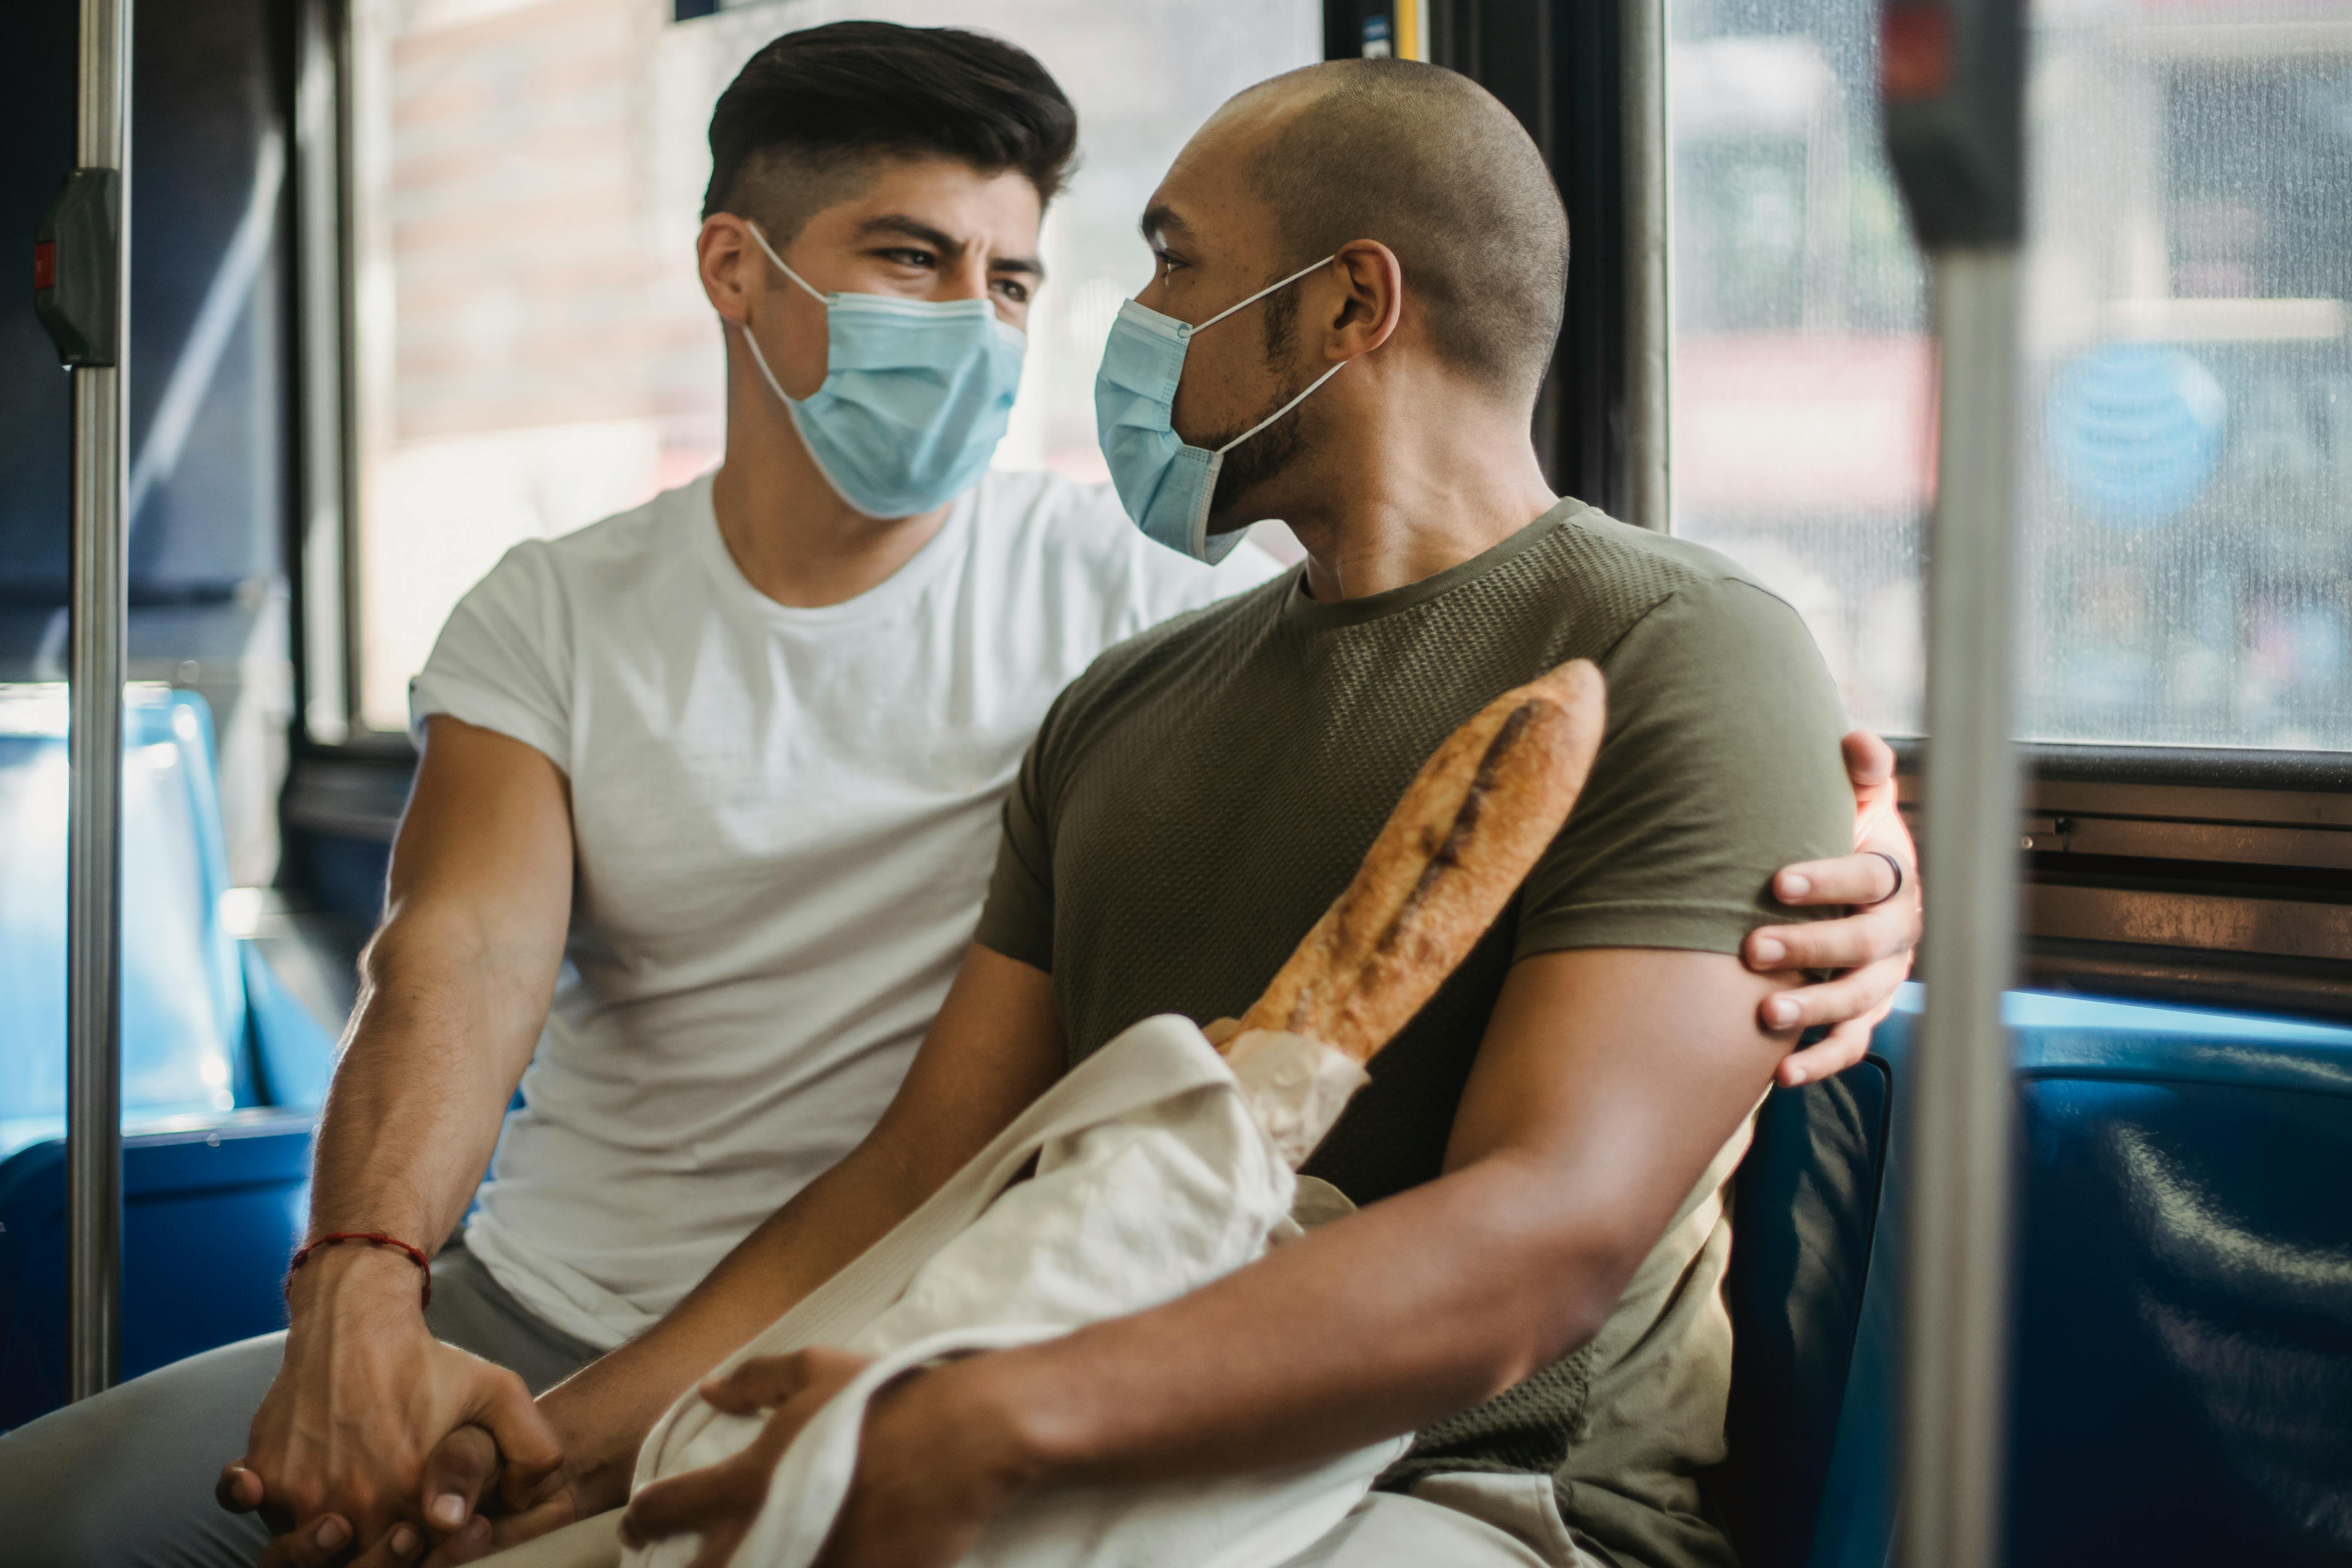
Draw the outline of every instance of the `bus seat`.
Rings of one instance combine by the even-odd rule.
[[[121,988],[122,1100],[127,1122],[228,1110],[257,1098],[247,1048],[247,1010],[244,965],[217,912],[226,879],[208,709],[200,695],[135,685],[125,695]],[[66,688],[50,684],[0,686],[0,993],[10,1004],[0,1011],[0,1152],[62,1131],[65,1096]]]
[[[2020,1079],[2021,1226],[2012,1367],[2006,1561],[2018,1568],[2120,1560],[2152,1568],[2241,1561],[2298,1564],[2352,1561],[2352,1471],[2343,1461],[2352,1407],[2352,1207],[2342,1200],[2343,1172],[2352,1169],[2352,1027],[2022,991],[2007,998]],[[1859,1203],[1849,1182],[1870,1123],[1863,1070],[1768,1101],[1735,1198],[1734,1265],[1726,1289],[1737,1331],[1727,1461],[1714,1489],[1748,1567],[1881,1568],[1890,1560],[1896,1512],[1895,1436],[1904,1166],[1899,1104],[1925,992],[1907,984],[1863,1065],[1885,1068],[1884,1152],[1858,1310],[1848,1308]],[[1825,1469],[1818,1469],[1822,1409],[1838,1409]],[[1853,1310],[1851,1351],[1841,1361],[1835,1333]]]
[[[2245,1561],[2284,1565],[2352,1562],[2352,1206],[2344,1187],[2352,1165],[2352,1028],[2029,993],[2011,999],[2019,1035],[2024,1200],[2010,1465],[2009,1560],[2019,1566],[2126,1561],[2145,1568]]]
[[[1849,1407],[1868,1407],[1885,1374],[1886,1342],[1862,1337],[1873,1284],[1882,1310],[1888,1286],[1873,1240],[1887,1225],[1881,1213],[1900,1027],[1866,1059],[1831,1080],[1770,1091],[1759,1115],[1754,1142],[1734,1182],[1733,1250],[1725,1290],[1735,1330],[1733,1377],[1727,1422],[1728,1459],[1708,1480],[1745,1568],[1875,1567],[1884,1553],[1885,1480],[1845,1423]],[[1859,1555],[1847,1551],[1850,1540],[1866,1542]],[[1816,1517],[1837,1526],[1817,1532]],[[1824,1506],[1834,1480],[1838,1497]]]
[[[121,1018],[125,1211],[123,1366],[128,1376],[219,1343],[283,1326],[278,1287],[303,1220],[310,1122],[332,1066],[333,1035],[289,994],[254,943],[236,941],[221,917],[226,881],[209,710],[198,694],[136,685],[125,694]],[[61,1402],[65,1389],[64,1226],[66,688],[0,684],[0,1429],[14,1426]]]
[[[311,1117],[268,1110],[250,1110],[188,1128],[144,1132],[124,1138],[122,1373],[130,1378],[210,1347],[284,1327],[280,1281],[307,1214]],[[60,1405],[66,1396],[66,1145],[59,1138],[25,1147],[0,1165],[0,1430],[6,1430]]]
[[[241,942],[252,1056],[260,1100],[276,1108],[315,1111],[322,1106],[336,1059],[337,1037],[287,986],[257,942]]]

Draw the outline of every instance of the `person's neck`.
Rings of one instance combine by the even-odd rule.
[[[1361,598],[1419,582],[1485,552],[1534,521],[1558,503],[1535,456],[1523,416],[1478,414],[1461,418],[1398,418],[1375,421],[1376,428],[1353,432],[1344,445],[1346,456],[1316,479],[1314,503],[1291,509],[1285,518],[1307,554],[1307,588],[1318,602]]]
[[[720,535],[741,574],[764,595],[788,607],[816,607],[838,604],[869,591],[891,576],[938,534],[953,504],[911,517],[877,520],[847,505],[818,469],[784,410],[753,373],[746,377],[731,343],[726,442],[722,465],[713,478],[711,497]]]

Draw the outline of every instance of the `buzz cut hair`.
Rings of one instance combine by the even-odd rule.
[[[961,27],[919,28],[876,21],[849,21],[784,33],[754,54],[719,99],[708,131],[713,165],[701,216],[728,212],[756,219],[779,249],[787,245],[815,213],[860,194],[883,163],[898,158],[939,156],[959,161],[987,175],[1018,172],[1047,206],[1066,183],[1076,153],[1076,112],[1055,80],[1032,55],[1007,41]]]
[[[1269,205],[1286,253],[1283,272],[1360,239],[1378,240],[1398,256],[1409,298],[1422,308],[1433,347],[1443,362],[1499,395],[1532,402],[1549,363],[1565,308],[1570,232],[1558,189],[1537,146],[1510,110],[1471,79],[1442,67],[1410,60],[1367,58],[1326,62],[1262,84],[1309,91],[1261,150],[1249,174],[1256,193]]]

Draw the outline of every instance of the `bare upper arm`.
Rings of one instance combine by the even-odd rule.
[[[568,781],[552,762],[533,747],[494,731],[436,714],[427,723],[426,745],[391,858],[384,920],[377,948],[395,948],[405,942],[467,945],[552,986],[569,923],[574,856]]]
[[[1050,974],[975,942],[969,945],[949,994],[928,1030],[911,1068],[874,1133],[875,1142],[891,1146],[926,1194],[987,1143],[1061,1076],[1066,1064],[1066,1045]]]
[[[1515,964],[1498,998],[1454,1120],[1447,1157],[1449,1171],[1496,1157],[1536,1162],[1578,1231],[1604,1241],[1630,1277],[1712,1161],[1761,1098],[1793,1037],[1765,1032],[1758,1024],[1759,1003],[1788,981],[1750,973],[1732,955],[1667,949],[1575,949],[1533,956]]]

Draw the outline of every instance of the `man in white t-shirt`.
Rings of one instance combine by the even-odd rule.
[[[1107,489],[985,469],[1016,381],[1042,216],[1075,150],[1075,116],[1050,76],[1017,47],[973,34],[854,22],[785,36],[757,55],[719,104],[698,272],[728,339],[728,444],[717,472],[564,538],[519,545],[458,605],[413,692],[421,766],[319,1141],[309,1242],[289,1279],[290,1330],[172,1366],[0,1440],[0,1562],[248,1563],[268,1538],[271,1563],[414,1562],[432,1542],[461,1562],[492,1544],[473,1498],[419,1495],[425,1454],[457,1426],[486,1426],[519,1472],[544,1472],[561,1444],[531,1394],[663,1320],[766,1217],[859,1142],[888,1105],[968,944],[991,871],[1003,797],[1051,699],[1108,646],[1280,570],[1246,545],[1213,568],[1147,540]],[[1773,968],[1844,967],[1844,984],[1783,994],[1811,1022],[1843,1026],[1785,1069],[1790,1080],[1853,1060],[1906,963],[1916,916],[1885,906],[1846,920],[1780,929]],[[1809,868],[1814,903],[1862,903],[1882,892],[1888,862],[1868,856]],[[680,1389],[765,1319],[671,1333]],[[511,1525],[530,1534],[574,1506],[560,1489]],[[1883,781],[1884,750],[1867,742],[1856,779]]]

